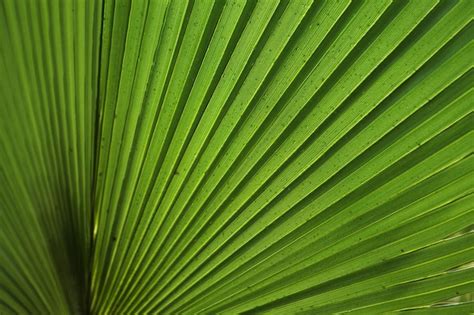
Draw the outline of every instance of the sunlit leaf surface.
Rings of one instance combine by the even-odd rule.
[[[472,300],[474,289],[474,144],[474,71],[474,2],[470,0],[259,0],[102,0],[0,0],[0,314],[180,314],[215,313],[329,314],[333,313],[378,314],[400,310],[408,314],[467,314],[474,311]]]

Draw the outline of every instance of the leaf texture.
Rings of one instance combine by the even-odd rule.
[[[473,312],[474,274],[474,197],[473,122],[474,6],[471,0],[399,0],[395,1],[305,0],[188,0],[19,1],[1,0],[0,5],[0,217],[0,313],[189,314],[212,313],[330,314],[334,313],[377,314],[385,312],[459,314]]]

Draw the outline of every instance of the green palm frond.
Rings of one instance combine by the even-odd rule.
[[[0,0],[0,313],[68,314],[73,313],[115,314],[282,313],[330,314],[335,313],[378,314],[395,311],[410,314],[466,314],[473,312],[474,274],[474,188],[473,125],[474,3],[470,0],[364,0],[223,0],[75,1]]]

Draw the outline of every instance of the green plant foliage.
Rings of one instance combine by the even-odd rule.
[[[188,0],[70,0],[0,0],[0,314],[181,314],[214,313],[330,314],[334,313],[377,314],[398,311],[409,314],[467,314],[474,311],[474,194],[473,117],[474,89],[474,4],[472,0]]]

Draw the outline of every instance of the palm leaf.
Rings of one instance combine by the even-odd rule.
[[[195,313],[344,313],[377,314],[387,312],[460,314],[473,312],[474,273],[473,142],[473,6],[470,0],[448,1],[358,1],[264,0],[140,1],[118,0],[90,1],[0,1],[0,9],[0,188],[0,313],[91,313],[104,314]]]

